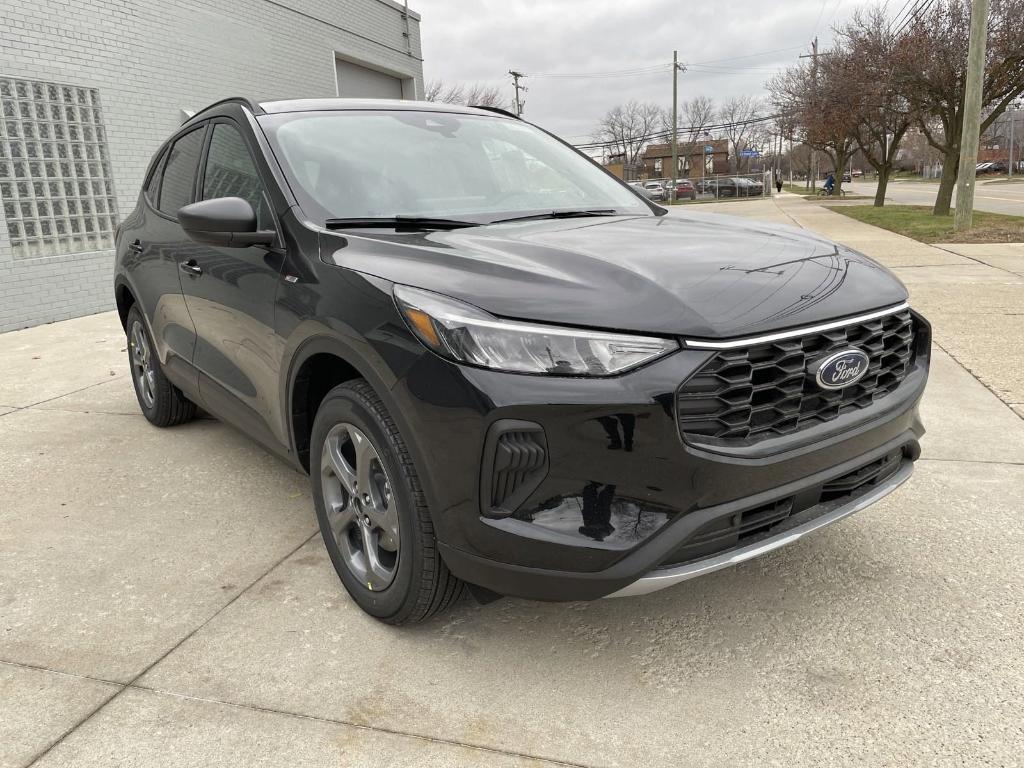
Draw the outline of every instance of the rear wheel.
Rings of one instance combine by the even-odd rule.
[[[311,478],[319,527],[332,562],[344,587],[363,611],[386,623],[398,625],[419,622],[448,607],[461,596],[464,584],[449,572],[438,552],[432,522],[418,475],[401,434],[380,398],[363,379],[340,385],[327,394],[316,415],[311,442]]]
[[[134,387],[140,407],[147,420],[159,427],[168,427],[177,425],[193,419],[197,410],[196,405],[187,399],[184,394],[167,379],[163,372],[141,313],[137,306],[133,306],[128,313],[126,324],[129,360]]]

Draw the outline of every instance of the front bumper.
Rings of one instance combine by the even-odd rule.
[[[546,601],[572,601],[646,594],[756,557],[791,543],[814,531],[838,521],[873,504],[896,489],[909,478],[920,449],[912,435],[908,434],[863,456],[837,466],[830,470],[753,497],[702,510],[698,514],[682,515],[662,532],[605,570],[586,573],[524,567],[487,559],[441,544],[441,550],[448,566],[459,577],[499,594]],[[860,492],[811,506],[757,536],[753,541],[707,557],[699,557],[675,567],[659,567],[677,548],[710,520],[725,519],[745,509],[761,507],[777,499],[796,498],[808,493],[816,494],[831,481],[848,475],[895,452],[900,454],[894,471]]]
[[[693,578],[742,563],[795,542],[818,529],[828,526],[872,505],[886,496],[909,479],[913,470],[913,463],[905,459],[892,475],[880,482],[867,492],[830,505],[823,505],[821,513],[804,522],[782,527],[757,542],[736,548],[717,555],[679,566],[655,570],[607,597],[625,597],[649,594]]]
[[[407,366],[392,393],[408,422],[407,431],[431,508],[439,547],[450,570],[465,581],[504,595],[543,600],[587,600],[618,594],[642,593],[753,557],[855,512],[897,487],[911,473],[924,430],[917,411],[927,378],[928,356],[924,351],[900,388],[871,407],[755,450],[717,450],[681,440],[675,412],[676,388],[708,360],[708,352],[683,350],[649,366],[617,378],[588,380],[522,376],[456,366],[426,352]],[[543,480],[506,513],[498,514],[486,504],[486,470],[493,456],[487,441],[493,426],[506,422],[531,422],[544,430],[546,458]],[[891,471],[845,497],[831,489],[835,482],[887,457],[896,456]],[[766,510],[770,523],[752,527],[738,521],[733,531],[727,521]],[[792,511],[777,520],[770,515],[787,503]]]

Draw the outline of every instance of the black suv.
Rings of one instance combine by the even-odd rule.
[[[916,409],[928,375],[930,326],[907,306],[907,291],[890,272],[857,252],[799,231],[705,213],[667,214],[559,139],[508,114],[446,105],[330,99],[261,103],[231,98],[190,118],[155,155],[136,208],[118,230],[115,288],[139,404],[156,426],[180,424],[201,408],[235,425],[310,475],[320,529],[341,582],[363,610],[394,625],[424,619],[455,601],[466,583],[480,599],[506,594],[547,601],[642,594],[757,556],[865,507],[909,477],[923,431]]]

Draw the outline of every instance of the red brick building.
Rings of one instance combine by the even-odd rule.
[[[692,143],[680,143],[678,148],[679,168],[676,177],[694,179],[712,175],[729,173],[729,143],[727,139],[707,139]],[[672,178],[672,149],[671,144],[650,144],[643,154],[643,174],[645,178]]]

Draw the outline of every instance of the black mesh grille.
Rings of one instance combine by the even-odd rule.
[[[780,341],[719,352],[677,392],[677,416],[682,434],[731,442],[749,442],[790,434],[814,425],[830,421],[847,412],[865,408],[894,391],[908,374],[914,358],[914,332],[912,314],[908,310],[878,319],[833,330]],[[855,384],[841,390],[829,391],[819,388],[807,369],[828,354],[855,347],[869,355],[870,362],[867,374]]]

